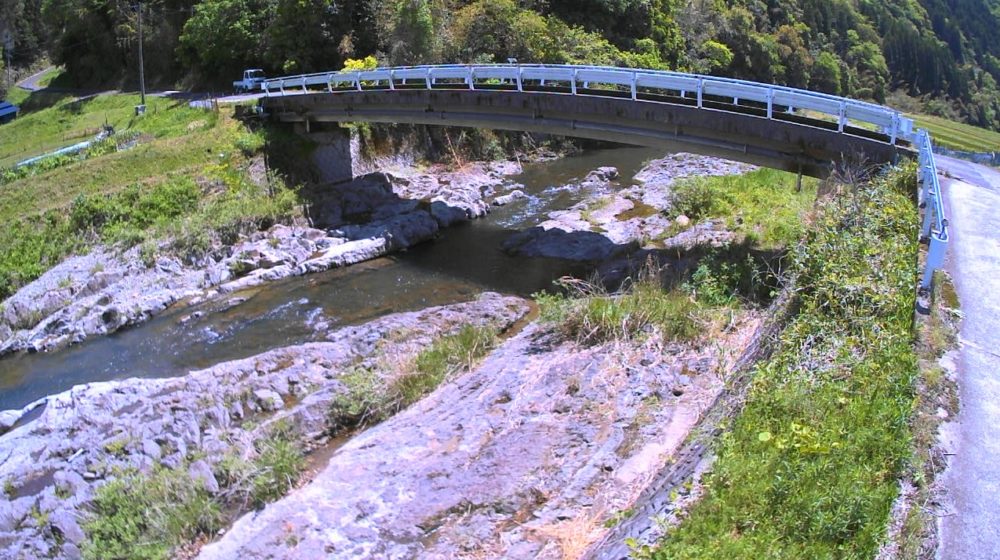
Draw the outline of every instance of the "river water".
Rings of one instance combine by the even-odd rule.
[[[528,198],[497,209],[484,218],[443,230],[440,238],[395,255],[344,268],[274,282],[200,307],[169,310],[150,321],[105,337],[98,337],[53,353],[15,355],[0,360],[0,410],[20,408],[44,396],[64,391],[78,384],[134,377],[171,377],[226,361],[248,357],[271,349],[316,340],[317,326],[325,322],[333,327],[364,323],[386,314],[466,301],[487,290],[526,296],[550,286],[559,276],[588,274],[589,270],[580,264],[554,259],[511,257],[500,250],[500,243],[514,232],[537,225],[549,211],[566,208],[587,197],[587,190],[565,187],[579,181],[596,167],[612,165],[620,170],[625,187],[646,161],[664,155],[650,149],[623,148],[611,150],[597,150],[550,162],[525,165],[524,173],[511,179],[522,184]],[[181,321],[197,310],[205,312],[203,318]],[[226,303],[236,297],[249,299],[227,309]]]

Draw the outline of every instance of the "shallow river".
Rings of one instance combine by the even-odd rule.
[[[586,197],[586,191],[565,188],[599,166],[618,166],[625,186],[645,162],[663,154],[643,148],[593,151],[552,162],[526,165],[524,173],[511,179],[522,184],[529,198],[497,209],[484,218],[443,230],[440,238],[395,255],[344,268],[275,282],[201,307],[170,310],[148,322],[53,353],[16,355],[0,360],[0,410],[19,408],[41,397],[63,391],[77,384],[132,377],[169,377],[229,360],[248,357],[274,348],[316,340],[316,323],[326,322],[333,326],[360,324],[386,314],[470,300],[485,290],[526,296],[550,286],[553,280],[563,275],[588,273],[581,265],[554,259],[512,257],[500,251],[500,243],[515,231],[538,225],[548,211],[566,208]],[[249,298],[246,302],[221,311],[225,303],[236,296]],[[205,317],[181,323],[181,319],[196,311],[205,311]]]

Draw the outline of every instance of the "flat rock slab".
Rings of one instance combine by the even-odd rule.
[[[602,535],[605,522],[626,509],[669,458],[722,386],[715,347],[662,346],[653,339],[643,344],[584,347],[557,341],[538,326],[531,325],[496,350],[477,368],[387,421],[360,434],[338,450],[311,483],[261,511],[241,518],[219,541],[203,547],[199,559],[328,558],[569,558]]]

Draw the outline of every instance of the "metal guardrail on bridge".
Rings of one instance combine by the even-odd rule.
[[[840,133],[852,123],[873,125],[888,136],[890,144],[896,144],[899,139],[909,140],[913,135],[913,121],[894,110],[875,104],[794,88],[719,77],[664,71],[569,65],[440,65],[384,68],[365,71],[343,71],[300,75],[266,80],[261,86],[266,95],[312,92],[315,87],[331,92],[341,89],[392,89],[422,85],[426,88],[463,86],[469,89],[499,85],[505,85],[517,91],[524,91],[532,86],[566,86],[574,96],[583,88],[592,96],[596,89],[611,86],[637,100],[641,93],[657,93],[693,99],[700,109],[708,98],[714,101],[731,100],[737,107],[741,101],[759,104],[770,120],[776,113],[808,110],[834,118]]]
[[[913,121],[895,110],[876,104],[800,89],[720,77],[664,71],[591,66],[557,65],[491,65],[446,65],[378,68],[373,70],[329,72],[282,77],[264,81],[260,86],[267,96],[340,91],[392,90],[399,88],[454,89],[502,89],[523,92],[548,87],[560,87],[570,95],[601,95],[604,90],[617,97],[626,96],[636,101],[649,94],[688,99],[701,109],[710,101],[712,109],[724,111],[727,105],[735,108],[753,106],[765,112],[766,119],[780,118],[782,113],[809,111],[822,115],[836,124],[838,133],[850,134],[850,127],[873,127],[885,135],[889,144],[895,145],[902,141],[910,142],[917,148],[920,165],[921,205],[926,209],[922,236],[930,241],[927,263],[920,288],[929,288],[933,271],[942,266],[948,239],[948,234],[930,136],[926,130],[915,131]]]

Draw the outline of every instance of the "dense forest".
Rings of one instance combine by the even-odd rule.
[[[1000,130],[1000,0],[144,0],[0,0],[0,38],[6,30],[14,37],[9,59],[16,68],[27,68],[46,57],[66,67],[69,77],[81,86],[118,84],[135,85],[139,14],[142,10],[147,80],[157,84],[196,87],[220,86],[238,77],[244,67],[263,67],[271,74],[307,72],[340,68],[346,60],[374,55],[384,65],[465,61],[505,61],[511,56],[523,62],[586,63],[685,70],[766,81],[885,102]]]

